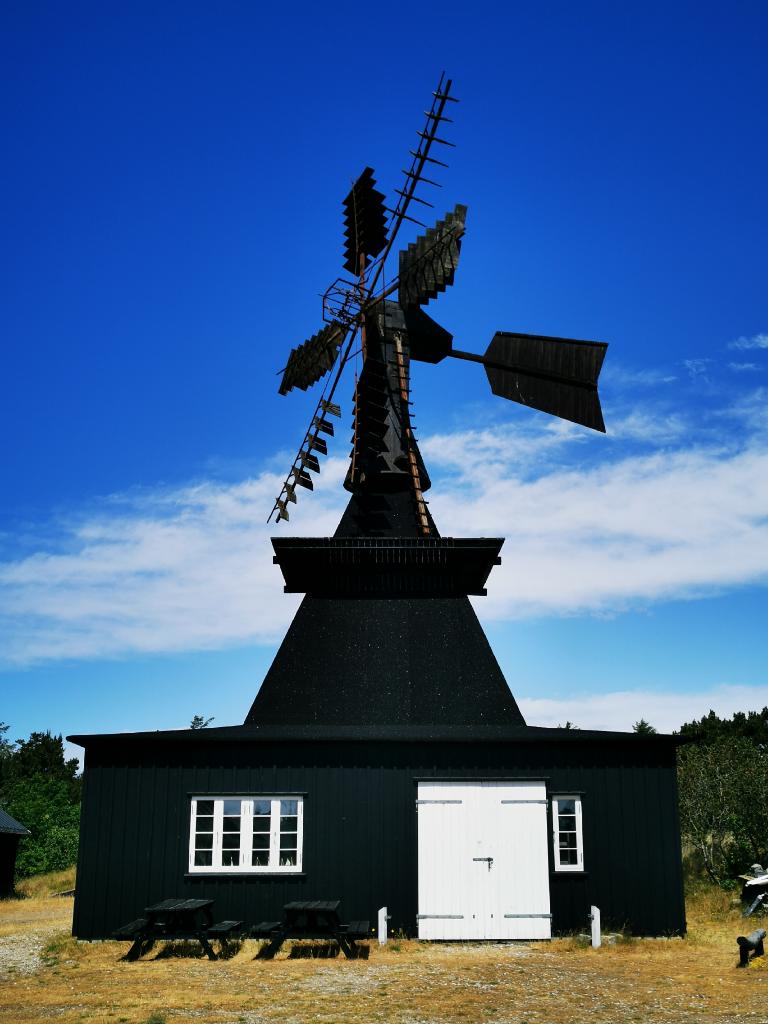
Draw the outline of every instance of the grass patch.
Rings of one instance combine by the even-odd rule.
[[[60,932],[48,939],[42,950],[42,962],[47,967],[57,967],[63,962],[75,964],[82,958],[83,950],[69,932]]]
[[[76,868],[73,866],[64,870],[38,875],[19,881],[15,886],[16,894],[23,898],[41,898],[51,896],[55,893],[71,890],[75,887]]]

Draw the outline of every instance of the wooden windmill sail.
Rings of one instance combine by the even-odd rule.
[[[289,504],[297,501],[297,486],[313,490],[312,473],[317,473],[335,430],[330,418],[341,414],[334,399],[341,376],[357,346],[364,363],[354,391],[352,451],[344,487],[357,497],[355,512],[376,532],[376,507],[387,506],[390,518],[402,527],[415,520],[418,536],[437,535],[424,496],[431,483],[418,449],[411,410],[409,372],[411,358],[433,364],[449,357],[482,363],[494,394],[599,431],[605,430],[596,384],[607,347],[604,343],[498,331],[482,356],[453,347],[453,336],[422,308],[453,284],[466,226],[467,206],[458,204],[399,252],[396,275],[387,279],[387,261],[404,221],[426,227],[409,211],[434,207],[417,189],[441,187],[425,171],[448,166],[433,153],[453,144],[443,136],[447,105],[458,101],[451,95],[452,81],[442,76],[432,101],[395,203],[389,207],[370,167],[364,169],[344,199],[344,270],[352,277],[336,279],[323,296],[324,327],[288,355],[279,390],[284,395],[294,388],[308,389],[326,376],[326,386],[269,518],[289,520]]]

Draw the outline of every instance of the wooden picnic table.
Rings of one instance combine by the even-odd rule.
[[[112,934],[115,939],[133,939],[133,943],[125,958],[133,961],[150,950],[157,940],[198,940],[209,959],[216,960],[217,956],[210,943],[210,939],[217,939],[221,942],[222,952],[226,952],[226,939],[243,923],[239,921],[226,921],[214,924],[212,911],[213,899],[186,899],[170,898],[145,908],[143,917],[124,926]]]
[[[340,921],[339,912],[340,900],[320,901],[295,901],[284,904],[284,921],[262,922],[254,927],[252,934],[256,937],[266,938],[270,941],[259,953],[259,958],[273,958],[285,940],[323,939],[337,942],[346,958],[357,958],[359,950],[354,940],[368,937],[368,921],[355,921],[344,924]]]

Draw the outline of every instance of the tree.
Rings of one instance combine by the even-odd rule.
[[[207,718],[207,719],[200,715],[195,715],[190,722],[190,729],[197,730],[206,728],[214,719],[214,716]]]
[[[760,712],[738,713],[731,719],[721,719],[712,711],[700,720],[682,726],[680,732],[690,741],[678,751],[678,777],[681,829],[684,838],[698,854],[709,877],[720,884],[742,872],[753,862],[764,863],[768,853],[768,792],[764,783],[768,770],[768,708]]]
[[[6,748],[0,759],[0,803],[8,813],[26,826],[32,834],[20,844],[16,865],[17,877],[69,867],[76,860],[79,828],[80,784],[77,759],[65,759],[62,736],[36,732],[12,745],[6,744]]]
[[[633,724],[633,732],[643,735],[652,735],[657,734],[657,729],[644,719],[642,718]]]
[[[14,744],[8,740],[7,740],[5,735],[8,731],[10,727],[5,722],[0,722],[0,762],[4,761],[12,755],[14,748]]]
[[[768,707],[764,707],[761,712],[751,711],[747,713],[736,712],[731,719],[722,719],[712,710],[700,720],[682,724],[680,731],[681,735],[698,743],[711,743],[721,738],[730,737],[741,737],[747,739],[755,745],[762,748],[768,748]]]
[[[564,724],[558,724],[557,728],[568,730],[577,730],[580,728],[574,724],[568,719]]]

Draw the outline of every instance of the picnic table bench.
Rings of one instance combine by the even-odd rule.
[[[165,900],[144,909],[145,915],[115,930],[112,934],[112,938],[119,941],[132,941],[132,945],[125,957],[126,960],[135,960],[150,950],[156,941],[193,940],[200,942],[203,950],[211,960],[216,960],[217,956],[209,941],[215,939],[220,943],[221,954],[225,955],[228,950],[227,940],[235,933],[241,929],[243,922],[231,920],[214,923],[212,913],[213,899],[181,899],[175,898]]]
[[[284,905],[284,921],[262,921],[251,930],[252,937],[268,939],[268,943],[260,950],[258,957],[262,959],[272,959],[286,940],[324,939],[337,942],[346,958],[355,958],[360,954],[355,940],[367,938],[369,934],[369,922],[364,920],[352,921],[346,924],[341,923],[338,911],[340,900],[325,901],[294,901]]]

